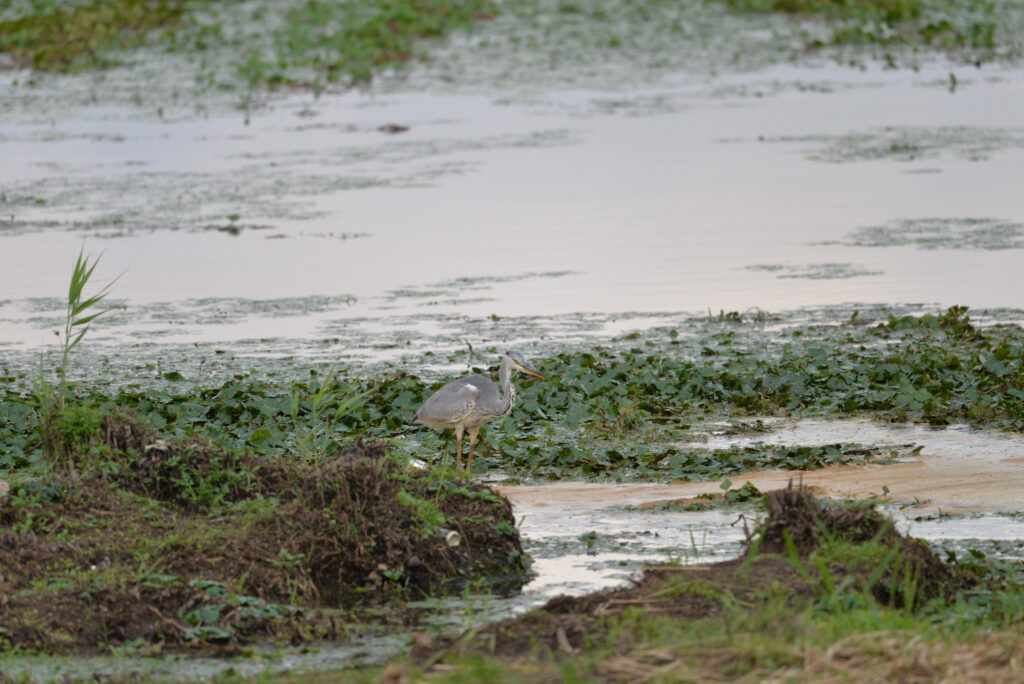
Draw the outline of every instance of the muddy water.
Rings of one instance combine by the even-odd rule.
[[[763,491],[784,487],[792,479],[801,480],[823,496],[842,498],[879,498],[902,504],[906,518],[940,514],[1024,512],[1024,437],[956,426],[938,429],[917,425],[886,425],[864,420],[804,420],[791,423],[775,423],[773,432],[749,437],[711,437],[705,444],[710,450],[757,443],[792,445],[817,445],[843,442],[876,445],[915,445],[920,448],[916,455],[891,465],[836,466],[810,471],[761,471],[729,478],[738,486],[748,481]],[[565,483],[532,487],[507,487],[501,489],[517,506],[520,515],[555,515],[568,520],[591,509],[613,506],[646,507],[661,501],[690,497],[704,492],[719,492],[719,482],[652,484]]]
[[[713,450],[759,442],[791,446],[857,442],[865,445],[921,447],[914,455],[891,465],[840,466],[805,472],[781,471],[754,472],[729,478],[735,487],[750,482],[763,491],[785,487],[793,478],[809,485],[820,497],[878,499],[897,521],[902,531],[954,550],[979,547],[994,540],[1004,540],[993,551],[1010,559],[1024,556],[1020,543],[1024,532],[1024,437],[956,426],[940,429],[911,425],[886,425],[863,420],[782,422],[765,420],[774,430],[751,437],[710,437],[704,445]],[[540,547],[539,576],[525,591],[560,581],[568,591],[582,585],[591,588],[622,580],[625,573],[615,573],[615,560],[658,562],[658,541],[665,540],[662,552],[674,555],[677,562],[704,562],[739,553],[744,535],[743,516],[756,517],[749,508],[735,507],[717,511],[689,512],[658,509],[658,504],[721,491],[719,481],[691,483],[629,484],[566,482],[548,485],[501,487],[501,491],[512,500],[524,534]],[[545,559],[544,548],[560,548],[596,532],[597,558],[587,558],[577,545],[574,552]],[[618,567],[633,569],[633,562]]]
[[[761,443],[795,446],[854,442],[876,446],[921,447],[913,456],[889,465],[842,466],[802,472],[784,471],[753,472],[729,478],[736,488],[749,481],[763,491],[785,487],[793,479],[802,480],[820,496],[842,499],[876,499],[897,522],[900,531],[932,542],[936,547],[956,551],[975,548],[1003,558],[1024,559],[1024,449],[1024,437],[956,426],[940,429],[911,425],[890,425],[861,420],[804,420],[792,422],[765,420],[772,432],[742,437],[711,436],[704,444],[710,450]],[[508,486],[499,488],[511,500],[522,531],[536,560],[537,578],[523,590],[526,598],[536,593],[545,598],[555,592],[584,593],[622,582],[645,563],[705,563],[737,556],[741,551],[746,529],[758,516],[749,505],[694,512],[666,509],[658,505],[707,493],[721,493],[720,481],[694,483],[636,484],[566,482],[537,486]]]

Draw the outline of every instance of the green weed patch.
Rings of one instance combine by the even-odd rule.
[[[291,9],[286,14],[284,27],[275,34],[275,49],[272,58],[253,51],[238,65],[239,75],[251,85],[271,86],[286,85],[315,86],[319,84],[340,82],[350,85],[369,81],[380,69],[423,57],[417,41],[440,38],[453,31],[467,29],[476,21],[494,16],[499,7],[490,0],[380,0],[370,3],[310,0]],[[302,68],[311,69],[315,75],[308,81],[288,74]]]

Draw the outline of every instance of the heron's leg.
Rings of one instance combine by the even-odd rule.
[[[461,424],[456,424],[454,428],[457,446],[456,463],[456,470],[461,469],[462,442],[464,426]]]
[[[479,430],[479,426],[474,426],[469,428],[470,441],[467,465],[467,472],[471,474],[472,472],[472,463],[474,452],[474,447],[477,440]]]

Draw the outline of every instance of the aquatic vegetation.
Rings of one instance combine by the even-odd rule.
[[[20,3],[22,10],[21,16],[0,22],[0,52],[12,56],[16,65],[40,70],[73,71],[112,64],[110,53],[115,49],[125,50],[141,45],[161,29],[166,31],[181,23],[189,0],[99,0],[87,3],[55,3],[44,0],[31,0],[27,3]]]
[[[273,57],[266,57],[257,51],[249,54],[238,66],[239,74],[251,85],[276,86],[280,85],[321,87],[326,83],[342,82],[349,85],[368,81],[381,69],[424,56],[415,43],[421,39],[439,38],[453,31],[469,28],[475,21],[490,18],[498,11],[498,5],[490,0],[381,0],[371,3],[331,2],[311,0],[287,10],[283,28],[276,33]],[[289,73],[302,68],[312,69],[314,76],[310,79],[297,78]]]
[[[746,270],[775,273],[777,278],[787,279],[802,278],[815,280],[828,279],[841,279],[884,274],[881,270],[867,268],[850,263],[824,263],[822,264],[794,265],[784,264],[756,264],[747,266]]]
[[[554,129],[513,135],[465,137],[446,136],[429,140],[385,143],[325,144],[322,139],[318,147],[257,152],[246,149],[225,164],[190,171],[123,168],[112,176],[100,172],[68,176],[57,174],[0,185],[0,207],[12,217],[1,226],[6,236],[60,228],[103,238],[122,237],[153,231],[175,230],[202,233],[214,231],[233,236],[257,231],[262,239],[338,239],[346,234],[276,232],[281,223],[319,219],[326,214],[312,199],[340,192],[382,188],[420,187],[440,183],[445,177],[465,171],[467,162],[451,158],[459,152],[506,148],[523,149],[571,144],[578,138],[565,130]],[[225,214],[225,198],[246,215],[244,223],[238,213]],[[176,200],[176,192],[187,192],[193,199],[186,207]],[[96,212],[80,213],[82,205],[96,207]]]
[[[725,480],[721,485],[722,493],[706,493],[687,498],[663,501],[637,507],[641,510],[672,511],[702,511],[716,508],[729,507],[745,504],[752,504],[759,508],[763,506],[765,495],[752,483],[748,481],[741,487],[733,488],[731,480]]]
[[[855,229],[842,240],[820,244],[839,244],[862,247],[892,247],[915,246],[919,249],[972,249],[995,250],[1024,248],[1024,224],[1016,222],[987,218],[932,218],[898,220],[879,226],[866,226]]]
[[[896,21],[910,19],[920,15],[922,6],[919,0],[728,0],[730,5],[739,10],[748,11],[769,11],[799,14],[832,13],[836,14],[875,13],[891,21]]]
[[[888,126],[876,130],[856,131],[841,135],[818,135],[770,137],[758,139],[762,142],[777,143],[797,143],[810,142],[818,144],[817,148],[806,151],[805,156],[810,160],[828,163],[845,163],[884,160],[906,163],[952,156],[956,158],[972,161],[982,161],[1004,150],[1021,148],[1024,144],[1024,138],[1018,130],[990,127],[951,126],[931,127],[904,126]]]
[[[493,16],[499,7],[490,0],[378,0],[369,4],[316,0],[290,4],[262,3],[251,9],[249,19],[259,26],[271,26],[271,44],[253,48],[253,41],[240,40],[222,23],[217,0],[115,0],[111,2],[77,3],[62,7],[43,0],[33,0],[0,24],[0,53],[8,53],[16,65],[44,71],[72,71],[116,65],[119,54],[148,43],[173,50],[203,52],[214,46],[228,45],[235,50],[236,72],[247,86],[304,86],[320,88],[329,83],[352,85],[370,80],[378,71],[424,56],[417,41],[439,38]]]
[[[824,324],[793,326],[766,335],[755,316],[690,321],[689,326],[651,331],[611,346],[563,352],[538,359],[537,366],[550,380],[522,382],[513,414],[489,433],[500,437],[478,451],[482,471],[504,469],[520,478],[607,477],[658,479],[723,477],[749,468],[806,467],[889,456],[867,445],[816,447],[749,446],[717,453],[702,448],[699,441],[709,419],[768,415],[837,417],[868,414],[890,421],[915,421],[938,425],[961,422],[1024,431],[1024,331],[1013,325],[976,326],[963,306],[939,314],[893,315],[873,323],[856,316]],[[359,440],[384,439],[397,454],[431,460],[442,451],[443,440],[432,432],[409,427],[416,408],[442,381],[431,384],[401,371],[361,378],[339,370],[328,384],[314,367],[305,380],[289,382],[243,375],[211,387],[197,387],[164,369],[174,379],[157,389],[127,386],[84,390],[79,402],[88,407],[132,409],[167,436],[185,439],[197,434],[219,445],[268,457],[294,454],[296,435],[314,435],[321,448],[349,446]],[[0,388],[0,466],[11,471],[37,468],[40,448],[35,417],[24,410],[26,397],[14,381]],[[364,402],[349,405],[337,419],[323,420],[371,389]],[[304,397],[301,411],[292,411],[293,396]]]
[[[615,449],[603,449],[596,443],[591,451],[581,444],[575,459],[562,462],[556,467],[540,465],[524,458],[512,461],[511,470],[517,471],[533,469],[536,474],[548,477],[589,477],[613,474],[618,477],[630,477],[640,479],[669,479],[681,481],[695,481],[719,478],[756,470],[780,469],[785,470],[811,470],[833,465],[878,462],[890,462],[899,453],[891,448],[875,447],[867,448],[858,444],[836,444],[816,446],[768,446],[763,444],[714,450],[673,446],[664,449],[629,454]]]
[[[948,50],[966,49],[988,57],[1000,49],[1020,50],[1016,37],[1005,33],[1000,21],[1001,11],[1010,3],[1002,2],[973,3],[967,6],[951,2],[924,2],[920,0],[722,0],[733,10],[739,12],[778,12],[804,17],[815,16],[828,20],[827,38],[810,38],[806,43],[810,49],[841,45],[902,45],[925,46]]]

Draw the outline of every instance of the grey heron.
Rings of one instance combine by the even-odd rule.
[[[488,377],[478,374],[469,375],[450,382],[430,396],[417,411],[413,424],[421,424],[439,430],[453,428],[456,436],[457,448],[456,468],[461,469],[463,432],[469,430],[469,451],[466,467],[467,473],[472,471],[473,452],[480,426],[485,422],[508,415],[514,406],[516,395],[511,379],[512,370],[516,370],[542,379],[546,379],[519,351],[509,350],[502,357],[499,373],[501,389]]]

